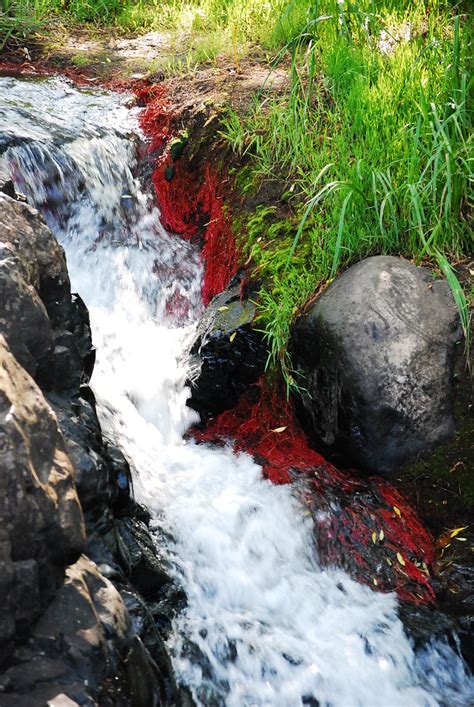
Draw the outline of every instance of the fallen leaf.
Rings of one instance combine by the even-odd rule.
[[[378,582],[376,578],[373,578],[373,582],[375,586],[378,586]]]
[[[236,333],[238,332],[234,332],[230,335],[229,340],[232,343],[234,340],[236,336]]]
[[[383,541],[385,536],[384,537],[384,533],[383,528],[381,531],[380,529],[379,536],[379,540],[382,542]]]
[[[280,433],[286,430],[286,426],[282,426],[271,430],[271,431],[276,433]]]
[[[402,515],[400,510],[397,506],[393,506],[393,509],[396,515],[400,517]]]
[[[467,539],[464,537],[456,537],[455,539],[458,541],[465,542]]]
[[[398,552],[396,556],[397,556],[397,559],[400,565],[405,566],[405,561],[402,555]]]
[[[372,534],[372,541],[375,545],[377,538],[377,533],[374,531]]]
[[[455,537],[461,532],[466,529],[467,529],[468,526],[463,526],[465,527],[460,527],[455,529],[450,532],[450,538],[454,538]]]
[[[228,310],[228,306],[224,306],[226,305],[220,307],[219,306],[218,311],[221,312]]]
[[[392,566],[392,561],[388,558],[386,558],[386,561],[389,566]]]

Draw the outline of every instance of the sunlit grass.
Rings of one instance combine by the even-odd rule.
[[[403,1],[379,3],[375,14],[372,1],[351,6],[351,13],[344,12],[345,4],[323,0],[314,3],[292,2],[277,25],[274,36],[285,43],[276,60],[287,54],[291,59],[291,90],[283,99],[261,98],[244,118],[230,111],[222,133],[238,153],[250,155],[253,171],[246,188],[277,175],[292,186],[285,195],[293,209],[285,235],[273,240],[267,234],[274,217],[267,213],[264,224],[251,219],[241,238],[249,246],[256,272],[264,276],[260,310],[271,351],[271,361],[283,367],[291,379],[288,351],[289,321],[320,285],[324,285],[343,267],[370,254],[383,253],[401,254],[418,262],[428,256],[448,280],[459,309],[467,343],[469,339],[468,306],[451,264],[472,251],[472,238],[468,224],[472,200],[472,145],[467,58],[469,50],[460,20],[444,4],[431,4],[430,13]]]

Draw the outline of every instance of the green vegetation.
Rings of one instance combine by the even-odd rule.
[[[124,32],[167,31],[186,48],[177,60],[171,60],[167,73],[191,68],[224,52],[239,62],[246,52],[263,51],[274,60],[267,80],[278,65],[290,68],[287,95],[278,96],[262,90],[250,111],[244,116],[229,111],[221,132],[236,153],[243,157],[245,166],[235,178],[240,190],[257,194],[262,183],[273,182],[280,194],[279,209],[262,205],[245,223],[241,217],[237,226],[244,254],[264,283],[260,295],[260,319],[272,353],[268,364],[279,364],[289,385],[293,382],[287,347],[291,320],[318,288],[326,285],[340,269],[365,256],[380,253],[402,254],[418,263],[428,258],[449,281],[460,311],[466,339],[469,345],[469,308],[453,267],[473,250],[468,221],[472,208],[471,81],[468,60],[471,51],[468,19],[449,0],[429,0],[424,4],[407,0],[160,0],[0,0],[0,47],[10,36],[19,36],[56,17],[66,24],[106,25]]]
[[[285,98],[261,98],[244,118],[230,111],[222,132],[237,153],[251,155],[253,184],[269,179],[286,180],[284,194],[293,212],[290,223],[277,223],[267,208],[252,216],[243,235],[244,250],[266,282],[261,294],[261,315],[271,352],[271,363],[279,363],[291,384],[291,366],[287,352],[289,322],[319,286],[333,278],[340,268],[367,255],[379,253],[401,254],[420,262],[428,256],[450,283],[461,314],[466,339],[469,344],[469,312],[467,302],[451,265],[473,250],[468,221],[472,200],[472,162],[471,115],[469,110],[468,37],[461,21],[445,3],[430,2],[429,12],[421,5],[402,0],[362,1],[357,6],[332,0],[309,1],[293,0],[281,17],[272,35],[275,43],[284,43],[275,64],[288,54],[291,60],[291,86]]]

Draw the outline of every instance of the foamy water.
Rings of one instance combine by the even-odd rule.
[[[41,209],[66,251],[73,289],[81,294],[89,309],[97,360],[92,382],[104,431],[124,452],[132,465],[137,499],[149,508],[155,525],[171,537],[166,552],[175,576],[186,592],[189,606],[175,619],[169,645],[178,679],[189,687],[199,704],[282,706],[317,704],[335,707],[469,705],[474,698],[474,687],[456,653],[440,642],[416,654],[398,617],[396,596],[376,593],[350,579],[344,572],[320,569],[313,552],[312,523],[287,486],[274,486],[261,478],[261,468],[247,455],[182,440],[183,434],[197,416],[186,407],[185,370],[180,358],[202,308],[200,297],[202,271],[199,256],[192,246],[166,233],[159,223],[159,215],[133,175],[135,147],[128,132],[137,132],[136,112],[125,109],[126,97],[98,92],[81,93],[59,79],[34,84],[0,77],[0,118],[0,133],[17,142],[5,155],[18,187]],[[204,660],[193,661],[190,643],[197,645]],[[177,296],[181,304],[178,319],[172,311]],[[55,198],[49,197],[53,173]]]

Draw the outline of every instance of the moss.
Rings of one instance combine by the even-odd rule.
[[[81,53],[71,57],[71,61],[73,65],[79,68],[85,67],[91,65],[95,61],[94,57],[89,54]]]

